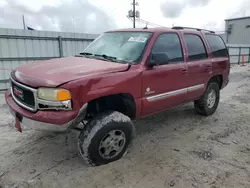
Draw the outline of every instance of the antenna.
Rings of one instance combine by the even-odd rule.
[[[23,25],[24,30],[26,30],[26,27],[24,15],[22,15]]]

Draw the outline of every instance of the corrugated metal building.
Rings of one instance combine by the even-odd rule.
[[[226,36],[226,43],[229,44],[250,44],[250,15],[249,17],[245,17],[228,19],[225,20]]]

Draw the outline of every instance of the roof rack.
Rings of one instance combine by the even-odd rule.
[[[175,26],[171,28],[174,29],[190,29],[200,31],[206,31],[212,33],[216,33],[214,31],[203,29],[197,28],[187,27]]]

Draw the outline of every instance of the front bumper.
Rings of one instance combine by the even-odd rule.
[[[84,118],[86,114],[87,107],[87,103],[85,104],[77,111],[71,110],[73,111],[39,111],[35,113],[27,110],[19,106],[13,99],[9,90],[5,92],[5,98],[6,102],[10,109],[10,111],[14,118],[18,118],[20,122],[22,130],[32,129],[39,130],[58,132],[64,132],[72,128],[75,128]]]

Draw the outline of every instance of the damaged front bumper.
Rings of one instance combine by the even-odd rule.
[[[81,121],[83,121],[86,114],[87,108],[87,103],[85,104],[77,111],[71,110],[73,111],[37,111],[36,113],[32,112],[29,111],[19,106],[13,99],[9,90],[5,93],[6,104],[7,103],[8,105],[11,113],[15,119],[16,125],[17,130],[21,132],[24,130],[32,129],[45,131],[60,132],[65,132],[76,127]]]

